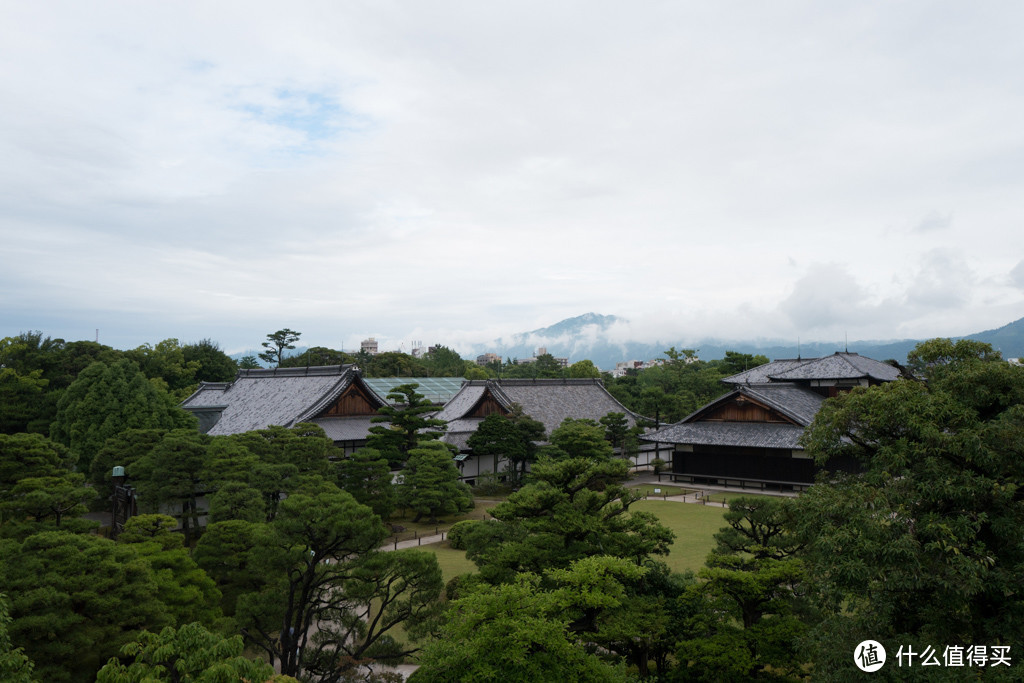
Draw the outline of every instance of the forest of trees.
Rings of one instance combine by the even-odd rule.
[[[614,414],[601,422],[568,421],[549,435],[525,414],[494,418],[475,446],[483,457],[510,455],[514,490],[482,520],[459,522],[450,539],[477,568],[444,584],[436,554],[418,549],[384,552],[388,518],[402,507],[427,520],[460,515],[474,504],[413,385],[396,388],[403,405],[391,406],[365,449],[345,458],[315,424],[271,428],[232,436],[207,437],[177,404],[199,380],[230,380],[238,366],[210,341],[181,345],[175,339],[122,352],[90,342],[66,342],[31,333],[0,340],[0,679],[16,681],[266,680],[391,680],[386,672],[356,674],[366,662],[417,661],[414,681],[490,680],[669,681],[852,680],[856,645],[868,639],[912,649],[962,647],[963,666],[891,668],[874,674],[890,680],[1015,680],[1024,641],[1024,369],[1006,363],[984,343],[938,339],[919,345],[907,360],[907,378],[829,399],[803,438],[807,454],[821,463],[846,455],[862,464],[857,474],[827,473],[800,498],[733,498],[702,570],[674,574],[662,560],[675,538],[656,516],[636,509],[628,463],[612,451],[625,437]],[[736,354],[716,362],[694,361],[692,352],[669,350],[665,364],[609,383],[610,391],[666,421],[684,415],[722,391],[717,380],[765,360]],[[123,465],[143,507],[115,539],[82,512],[106,507],[112,464]]]

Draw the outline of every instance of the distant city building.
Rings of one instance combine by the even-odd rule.
[[[611,372],[612,376],[616,378],[622,377],[634,372],[662,365],[664,364],[664,359],[655,359],[647,361],[639,361],[633,360],[620,362],[616,363],[616,367]]]
[[[372,337],[361,341],[361,351],[367,353],[371,355],[376,355],[378,352],[378,343],[376,339]]]
[[[422,341],[411,341],[411,355],[415,358],[421,358],[427,353],[427,349],[423,345]]]
[[[548,353],[546,347],[538,347],[536,353],[535,357],[515,359],[515,364],[520,365],[524,365],[533,363],[537,361],[537,357],[544,355]],[[568,367],[568,358],[564,358],[554,357],[554,359],[560,367],[564,368]]]
[[[478,356],[477,355],[476,362],[477,365],[484,366],[494,362],[501,363],[503,358],[497,354],[489,352]]]

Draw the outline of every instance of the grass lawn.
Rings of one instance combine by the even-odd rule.
[[[490,518],[487,511],[497,505],[500,501],[492,500],[481,500],[477,499],[473,510],[460,515],[448,515],[440,517],[437,524],[430,523],[425,519],[415,524],[412,520],[416,515],[412,511],[399,509],[389,520],[390,524],[405,527],[403,531],[388,537],[387,543],[393,543],[397,540],[401,541],[418,537],[433,535],[442,531],[447,532],[455,522],[465,520],[480,520]]]
[[[715,545],[713,535],[724,526],[723,516],[724,508],[668,501],[647,500],[634,503],[630,509],[654,513],[663,524],[675,532],[676,538],[667,557],[661,558],[673,571],[698,570],[703,566],[707,555]]]
[[[689,494],[695,492],[695,489],[681,487],[679,486],[659,484],[645,484],[643,485],[629,488],[643,496],[648,496],[652,498],[662,498],[666,496],[673,496]]]
[[[710,501],[722,503],[723,502],[727,503],[732,500],[743,497],[746,498],[773,497],[751,492],[750,493],[716,492],[708,495],[707,498]]]

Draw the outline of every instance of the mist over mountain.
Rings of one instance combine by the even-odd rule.
[[[726,350],[765,355],[770,359],[823,356],[846,350],[880,360],[893,359],[904,362],[908,352],[923,339],[876,340],[840,340],[829,342],[798,342],[794,340],[766,339],[730,340],[703,338],[698,341],[670,338],[648,342],[631,339],[629,320],[613,315],[603,315],[591,312],[561,321],[550,326],[501,338],[477,347],[480,353],[492,352],[511,359],[534,357],[539,347],[556,357],[567,357],[571,363],[588,358],[603,370],[612,370],[617,362],[661,358],[669,347],[696,349],[701,360],[723,359]],[[952,339],[966,338],[990,343],[1007,358],[1024,356],[1024,317],[997,329],[985,331]]]

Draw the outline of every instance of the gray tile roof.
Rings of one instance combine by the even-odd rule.
[[[298,368],[240,370],[233,383],[202,383],[199,389],[181,404],[182,409],[198,411],[223,406],[220,418],[208,433],[212,435],[236,434],[277,425],[288,427],[300,422],[309,420],[326,408],[354,381],[361,382],[361,377],[353,365]],[[367,391],[371,398],[377,396],[371,390]]]
[[[859,379],[866,378],[881,381],[893,381],[899,377],[899,370],[889,365],[855,353],[838,352],[832,355],[820,358],[800,359],[779,359],[752,369],[723,379],[722,381],[729,384],[756,384],[774,381],[797,381]]]
[[[448,432],[444,440],[464,448],[462,444],[475,429],[481,420],[466,417],[487,390],[507,409],[515,402],[522,406],[524,413],[544,424],[546,433],[550,433],[566,418],[598,420],[610,412],[624,413],[630,426],[635,426],[637,416],[626,408],[607,392],[599,379],[498,379],[466,381],[459,393],[435,416],[448,422]]]
[[[317,418],[311,421],[323,428],[328,437],[334,441],[354,441],[365,440],[369,433],[369,429],[372,425],[373,416],[352,416],[350,417],[335,417]]]
[[[820,409],[821,405],[825,398],[816,392],[796,385],[784,383],[776,384],[754,385],[738,387],[738,392],[749,396],[766,404],[800,423],[805,426],[809,426]]]
[[[776,448],[802,450],[798,441],[804,430],[802,426],[773,423],[730,422],[695,422],[676,424],[644,437],[644,439],[661,443],[747,447]]]

